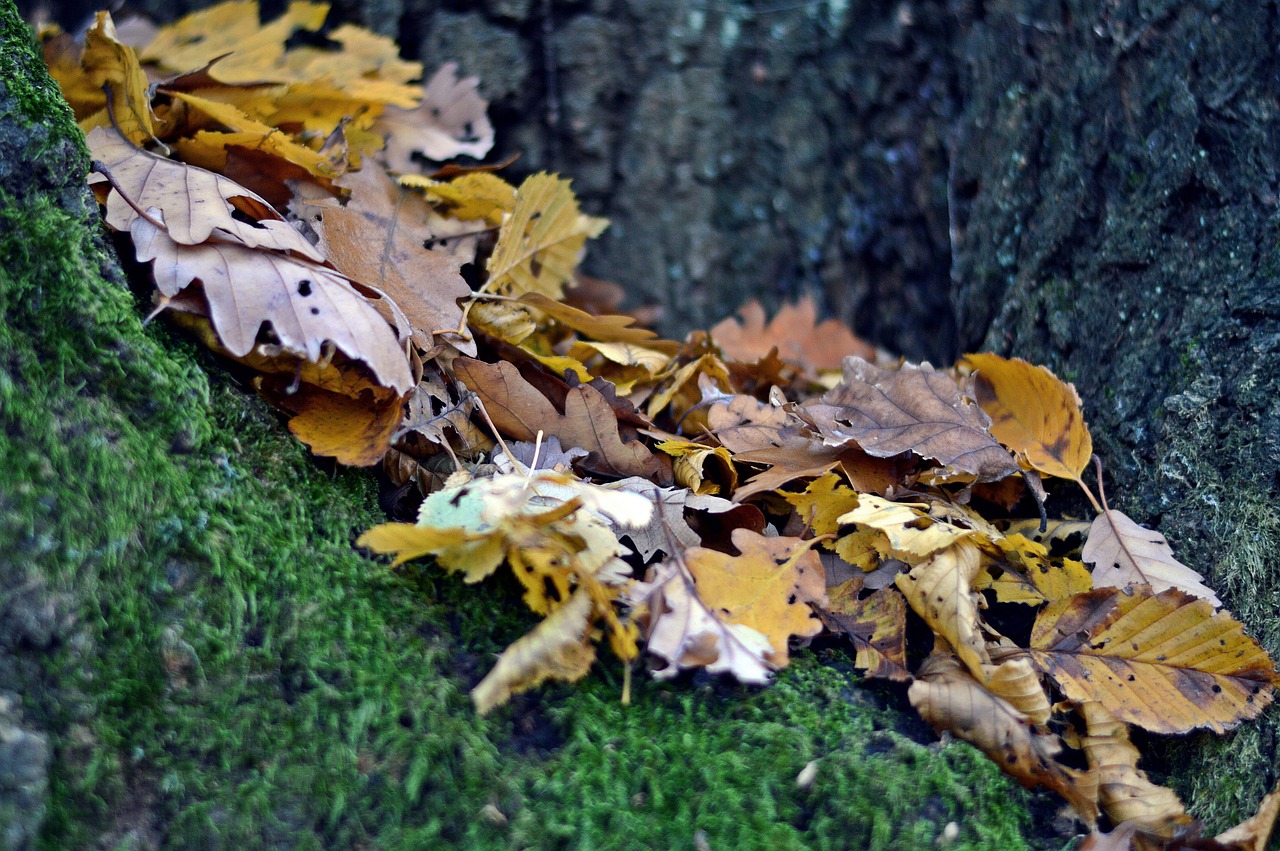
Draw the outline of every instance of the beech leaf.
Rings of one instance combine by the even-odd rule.
[[[827,442],[836,446],[851,441],[873,456],[887,457],[907,452],[938,461],[948,470],[975,476],[978,481],[995,481],[1018,472],[1017,464],[989,432],[990,418],[967,398],[953,379],[926,364],[919,366],[904,364],[898,371],[883,370],[857,357],[845,358],[842,382],[815,402],[804,403],[799,410],[811,420]]]
[[[935,653],[926,660],[907,694],[911,704],[927,722],[940,731],[945,730],[977,747],[1026,787],[1042,786],[1056,792],[1068,801],[1087,824],[1093,825],[1098,818],[1096,773],[1063,766],[1057,759],[1063,745],[1056,735],[1037,729],[1019,710],[984,687],[951,655]]]
[[[1005,359],[993,354],[969,354],[961,362],[977,371],[973,386],[977,402],[992,421],[990,429],[993,436],[1017,455],[1026,465],[1042,474],[1079,481],[1093,454],[1091,437],[1081,414],[1079,398],[1073,386],[1064,382],[1043,367],[1032,365],[1020,359]]]
[[[924,619],[939,636],[943,637],[975,676],[982,676],[983,667],[991,662],[979,625],[978,600],[973,585],[981,564],[981,553],[973,543],[961,540],[917,565],[908,573],[899,575],[895,581],[913,610]]]
[[[1258,715],[1271,703],[1278,678],[1268,655],[1226,611],[1215,612],[1209,602],[1172,588],[1155,595],[1147,585],[1123,589],[1103,588],[1050,603],[1037,617],[1031,637],[1031,657],[1070,699],[1079,702],[1098,701],[1119,719],[1158,733],[1180,733],[1203,727],[1220,733]]]
[[[1149,584],[1156,593],[1171,587],[1207,600],[1216,607],[1222,606],[1215,593],[1202,582],[1203,576],[1175,559],[1166,539],[1161,533],[1143,528],[1119,510],[1111,509],[1102,513],[1094,520],[1083,548],[1082,557],[1085,562],[1094,564],[1093,583],[1095,587],[1123,587],[1134,584]]]

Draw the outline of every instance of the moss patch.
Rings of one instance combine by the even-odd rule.
[[[158,323],[143,328],[138,305],[79,212],[84,155],[65,111],[17,97],[52,127],[42,157],[72,147],[44,195],[0,191],[0,588],[9,600],[0,634],[0,671],[21,695],[25,720],[47,733],[55,745],[42,847],[325,848],[689,847],[700,834],[719,848],[922,848],[951,820],[962,828],[952,849],[1047,847],[1028,839],[1030,798],[967,745],[920,745],[894,729],[900,715],[858,698],[852,674],[803,653],[775,687],[759,692],[637,683],[633,707],[620,707],[616,668],[606,664],[581,687],[543,690],[486,719],[475,717],[466,694],[502,647],[526,627],[514,595],[420,573],[401,579],[352,549],[355,534],[380,519],[372,476],[316,464],[268,411],[207,355]],[[1,5],[10,92],[34,71],[11,4]],[[819,770],[810,790],[797,789],[794,777],[814,758]]]

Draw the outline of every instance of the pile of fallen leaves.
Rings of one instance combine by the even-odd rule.
[[[1127,725],[1162,733],[1230,729],[1273,701],[1274,664],[1193,570],[1176,560],[1164,538],[1105,505],[1083,481],[1093,450],[1074,389],[1043,368],[989,354],[969,355],[949,371],[894,361],[802,302],[767,321],[758,305],[684,342],[663,340],[618,312],[619,288],[575,275],[585,242],[607,223],[581,213],[567,181],[539,173],[514,186],[483,167],[440,166],[442,160],[486,155],[494,137],[475,84],[445,65],[421,86],[422,66],[401,60],[392,41],[351,26],[324,27],[327,5],[294,1],[283,17],[261,26],[255,2],[230,2],[158,29],[100,14],[83,38],[44,32],[45,58],[79,119],[96,163],[91,181],[111,229],[130,235],[138,260],[151,265],[157,309],[199,336],[216,352],[253,370],[256,389],[288,415],[289,428],[317,454],[371,467],[422,499],[417,523],[387,523],[365,533],[359,544],[402,561],[426,556],[472,583],[509,569],[542,622],[505,651],[472,695],[481,713],[548,679],[574,681],[588,673],[603,639],[628,670],[644,651],[657,678],[698,667],[761,685],[788,663],[789,646],[827,631],[849,637],[866,676],[908,682],[910,703],[933,725],[977,745],[1020,781],[1057,790],[1091,828],[1103,812],[1117,830],[1090,838],[1092,848],[1173,847],[1199,832],[1175,795],[1140,772]],[[1097,512],[1093,521],[1045,520],[1046,479],[1077,483]],[[1280,803],[1273,794],[1257,818],[1197,848],[1261,848]],[[933,647],[906,647],[910,619],[927,624]]]

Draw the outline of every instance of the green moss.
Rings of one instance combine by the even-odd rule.
[[[617,666],[604,663],[582,686],[547,688],[481,720],[466,695],[500,650],[530,624],[511,589],[469,587],[426,570],[400,579],[352,548],[355,535],[380,519],[372,476],[314,462],[271,413],[209,356],[159,323],[142,327],[142,311],[77,210],[83,154],[65,110],[48,108],[49,144],[75,147],[63,192],[30,197],[0,189],[0,590],[22,589],[31,612],[51,612],[45,637],[0,623],[0,665],[14,672],[26,722],[49,734],[55,745],[43,848],[130,847],[130,831],[174,848],[688,847],[702,831],[712,847],[921,848],[953,820],[962,830],[952,848],[1028,848],[1028,797],[967,745],[920,746],[893,729],[900,716],[859,699],[852,675],[803,653],[773,688],[759,691],[663,686],[638,676],[633,706],[620,707]],[[812,788],[799,790],[794,777],[815,758],[819,769]],[[15,50],[12,5],[0,7],[9,51]],[[490,803],[508,819],[485,818]],[[38,97],[23,108],[46,111]]]

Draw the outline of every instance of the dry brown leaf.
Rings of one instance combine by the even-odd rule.
[[[707,411],[707,421],[712,432],[730,452],[736,453],[781,446],[787,441],[783,435],[791,420],[784,408],[767,403],[763,403],[746,394],[737,394],[724,401],[712,404]]]
[[[729,673],[742,683],[763,685],[770,680],[774,666],[767,660],[773,649],[768,637],[749,626],[728,622],[705,603],[695,591],[692,576],[674,560],[658,565],[647,585],[646,604],[648,611],[647,651],[667,661],[666,666],[652,671],[656,679],[671,679],[683,668],[704,667],[709,673]]]
[[[866,676],[870,678],[882,678],[900,682],[910,680],[911,676],[906,666],[905,626],[906,622],[906,605],[902,595],[896,589],[882,588],[865,599],[847,598],[837,600],[834,589],[829,589],[830,603],[825,607],[817,607],[819,616],[830,631],[847,635],[856,647],[855,665],[866,670]],[[860,587],[862,581],[859,577],[856,581]]]
[[[81,62],[87,82],[92,88],[109,93],[110,101],[102,109],[80,121],[81,130],[85,132],[98,127],[113,127],[134,144],[145,144],[158,136],[160,123],[152,110],[149,81],[133,49],[118,41],[114,22],[109,12],[101,11],[97,15],[94,25],[87,31]]]
[[[388,168],[403,173],[419,172],[421,168],[414,158],[416,153],[427,160],[438,162],[461,156],[483,158],[493,146],[494,131],[487,114],[487,103],[478,93],[479,79],[472,77],[458,79],[457,63],[449,62],[439,68],[425,86],[421,106],[411,110],[389,106],[374,125],[374,131],[386,136],[385,158]]]
[[[1017,455],[1026,465],[1042,474],[1079,481],[1092,456],[1092,441],[1080,410],[1080,400],[1073,386],[1064,382],[1044,367],[1034,366],[1020,359],[1005,359],[993,354],[966,354],[961,363],[977,371],[974,386],[977,402],[992,420],[990,429],[993,436]]]
[[[882,370],[856,356],[845,359],[842,383],[816,401],[806,403],[799,408],[801,415],[808,417],[829,444],[838,445],[854,442],[871,455],[883,458],[907,452],[942,463],[945,472],[975,476],[978,481],[995,481],[1018,472],[1019,468],[1007,451],[991,436],[989,417],[966,397],[954,380],[924,364],[918,367],[906,363],[897,371]]]
[[[1208,602],[1172,588],[1154,596],[1148,586],[1132,586],[1126,589],[1104,588],[1050,603],[1038,616],[1032,632],[1030,653],[1038,666],[1055,681],[1065,695],[1076,702],[1099,701],[1120,720],[1160,733],[1180,733],[1203,727],[1220,733],[1260,714],[1272,700],[1277,677],[1272,661],[1256,641],[1244,634],[1242,625],[1224,611],[1215,612]]]
[[[327,343],[368,366],[381,384],[403,395],[415,386],[408,359],[393,329],[374,307],[342,277],[328,269],[283,254],[252,249],[229,243],[180,245],[150,221],[139,217],[133,223],[132,232],[139,262],[152,262],[157,290],[172,298],[198,279],[208,304],[210,322],[225,348],[238,358],[248,354],[256,343],[261,326],[269,323],[282,347],[313,362],[321,360]]]
[[[330,392],[303,383],[292,393],[277,390],[266,394],[278,406],[294,414],[288,424],[291,431],[317,455],[332,457],[341,463],[351,466],[372,466],[378,463],[390,447],[394,435],[400,428],[404,410],[404,397],[393,397],[380,399],[369,393],[353,396]]]
[[[698,547],[687,549],[684,554],[689,573],[694,577],[699,598],[726,622],[745,625],[766,635],[773,649],[766,657],[774,667],[782,668],[789,662],[788,643],[790,637],[812,637],[823,629],[809,604],[821,605],[826,599],[824,571],[811,542],[782,537],[769,538],[745,529],[736,529],[731,537],[740,554],[736,556]]]
[[[117,186],[141,209],[158,208],[163,211],[168,235],[173,241],[185,245],[196,245],[206,242],[218,231],[248,247],[292,252],[317,262],[324,262],[324,256],[309,243],[262,198],[220,175],[157,156],[136,147],[115,131],[98,128],[87,134],[86,140],[93,158],[106,166]],[[127,231],[140,216],[115,189],[108,186],[106,223],[115,230]],[[92,185],[108,185],[99,173],[89,177]],[[234,216],[236,211],[254,219],[254,225],[244,222]]]
[[[766,327],[764,310],[754,298],[737,310],[742,322],[729,317],[711,328],[709,334],[728,358],[742,362],[759,361],[775,349],[783,360],[803,369],[820,370],[839,370],[844,356],[855,355],[870,360],[875,358],[875,348],[854,336],[843,323],[831,318],[817,323],[817,310],[812,297],[804,297],[798,303],[784,305]]]
[[[495,666],[471,692],[473,703],[481,715],[508,701],[513,694],[529,690],[550,679],[574,683],[587,674],[595,658],[595,649],[588,635],[592,620],[593,602],[585,588],[578,588],[570,598],[527,634],[516,641],[503,652]]]
[[[896,583],[913,610],[925,620],[938,636],[944,637],[974,676],[983,677],[983,667],[991,662],[979,625],[978,600],[973,585],[981,565],[981,554],[976,545],[968,541],[959,540],[917,565],[908,574],[899,574]]]
[[[463,341],[458,335],[464,313],[457,302],[472,292],[460,274],[463,258],[422,247],[437,235],[429,223],[429,209],[420,195],[400,187],[380,169],[373,166],[345,176],[337,184],[351,191],[351,199],[345,206],[323,205],[321,219],[315,224],[323,250],[335,268],[351,278],[380,288],[403,309],[415,333],[415,343],[424,350],[431,348],[434,334],[446,334],[446,339],[466,354],[475,354],[475,341]]]
[[[1119,721],[1099,703],[1090,701],[1080,705],[1079,711],[1087,726],[1080,745],[1098,778],[1100,806],[1114,824],[1131,823],[1144,834],[1166,840],[1172,839],[1177,831],[1193,822],[1174,790],[1153,784],[1144,772],[1137,768],[1139,753],[1130,740],[1126,725]]]
[[[1170,588],[1177,588],[1187,593],[1207,600],[1216,607],[1223,605],[1214,592],[1202,582],[1203,576],[1175,559],[1166,539],[1161,533],[1143,528],[1119,510],[1111,509],[1102,513],[1094,520],[1082,553],[1083,561],[1094,564],[1092,575],[1094,587],[1123,587],[1135,584],[1148,584],[1157,592]]]
[[[978,748],[1026,787],[1042,786],[1056,792],[1068,801],[1087,824],[1094,825],[1098,819],[1096,774],[1069,768],[1056,760],[1063,746],[1057,736],[1035,728],[1031,721],[1013,706],[984,687],[950,654],[935,653],[926,660],[908,693],[911,705],[938,731],[946,730]]]

